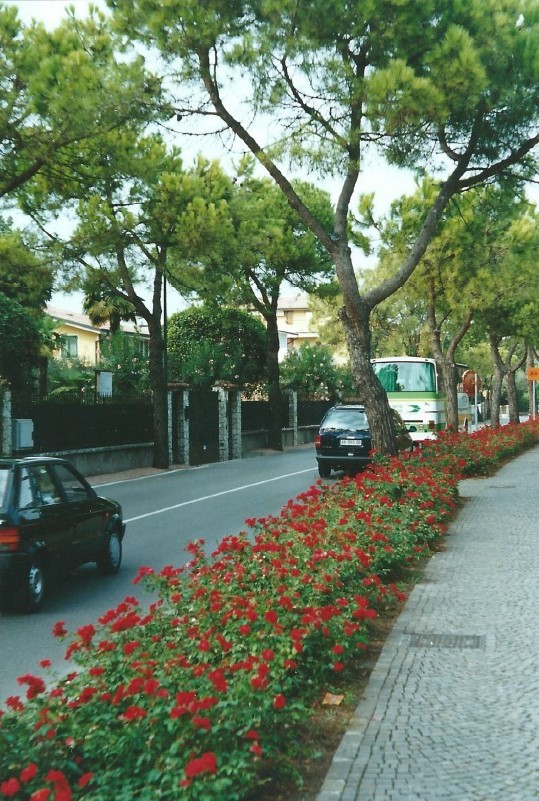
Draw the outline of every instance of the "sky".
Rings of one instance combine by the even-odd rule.
[[[34,19],[52,28],[60,24],[69,6],[73,6],[77,16],[85,17],[91,4],[106,10],[105,0],[30,0],[2,0],[2,2],[16,6],[21,20],[27,25]],[[362,179],[362,192],[375,191],[377,210],[385,210],[394,198],[404,193],[413,191],[413,180],[411,175],[381,163],[374,162],[368,166]],[[209,148],[208,140],[206,138],[203,145],[192,143],[193,137],[174,143],[180,146],[186,163],[195,158],[198,151],[204,149],[204,155],[211,158],[222,158],[223,154],[218,152],[214,155]],[[51,301],[51,305],[61,309],[77,312],[82,312],[82,293],[72,293],[68,295],[57,291]],[[170,314],[184,307],[184,302],[175,290],[169,287],[167,299],[167,307]],[[336,191],[337,183],[322,185],[336,200]]]

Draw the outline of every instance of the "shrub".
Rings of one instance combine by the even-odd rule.
[[[297,724],[308,718],[314,700],[368,643],[371,620],[404,596],[392,579],[397,568],[426,554],[444,533],[458,502],[457,482],[460,477],[485,473],[539,440],[539,422],[467,434],[448,434],[406,460],[376,457],[369,471],[328,486],[319,482],[286,505],[279,516],[247,521],[248,531],[222,539],[214,553],[206,556],[202,540],[190,544],[191,561],[184,567],[169,566],[157,574],[142,567],[137,578],[158,591],[158,600],[145,610],[130,596],[94,624],[82,626],[70,637],[59,621],[54,633],[68,641],[67,655],[81,667],[51,689],[31,674],[18,679],[26,689],[26,699],[10,698],[11,710],[0,719],[0,796],[28,801],[83,799],[98,801],[165,798],[202,801],[243,799],[296,743]]]

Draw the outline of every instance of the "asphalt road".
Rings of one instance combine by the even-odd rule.
[[[84,566],[52,589],[43,610],[36,615],[0,614],[0,706],[9,695],[22,694],[16,677],[29,673],[51,679],[50,671],[43,671],[38,664],[43,659],[52,659],[54,676],[73,668],[64,661],[65,646],[52,636],[53,625],[62,619],[70,632],[96,619],[127,596],[136,596],[143,603],[151,599],[141,585],[135,586],[131,583],[142,565],[158,570],[169,564],[178,565],[190,560],[185,546],[194,539],[204,538],[208,554],[224,536],[245,529],[245,520],[278,513],[286,502],[308,488],[318,478],[313,445],[305,445],[287,451],[195,468],[173,470],[128,480],[114,481],[96,486],[98,493],[118,500],[122,505],[127,526],[121,572],[115,577],[102,577],[93,565]]]

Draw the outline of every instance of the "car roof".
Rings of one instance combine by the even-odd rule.
[[[327,411],[337,410],[341,410],[346,409],[363,411],[365,410],[365,406],[361,404],[340,404],[332,407]]]
[[[66,460],[60,457],[40,456],[12,457],[4,457],[0,456],[0,465],[5,466],[13,467],[17,465],[29,465],[39,463],[39,464],[48,463],[54,464],[61,463],[66,463],[71,464]]]

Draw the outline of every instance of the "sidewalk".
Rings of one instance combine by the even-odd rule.
[[[448,533],[445,551],[431,558],[419,584],[414,588],[383,649],[362,699],[336,753],[316,801],[538,801],[539,789],[539,446],[513,460],[490,478],[465,480],[458,485],[464,503]]]

